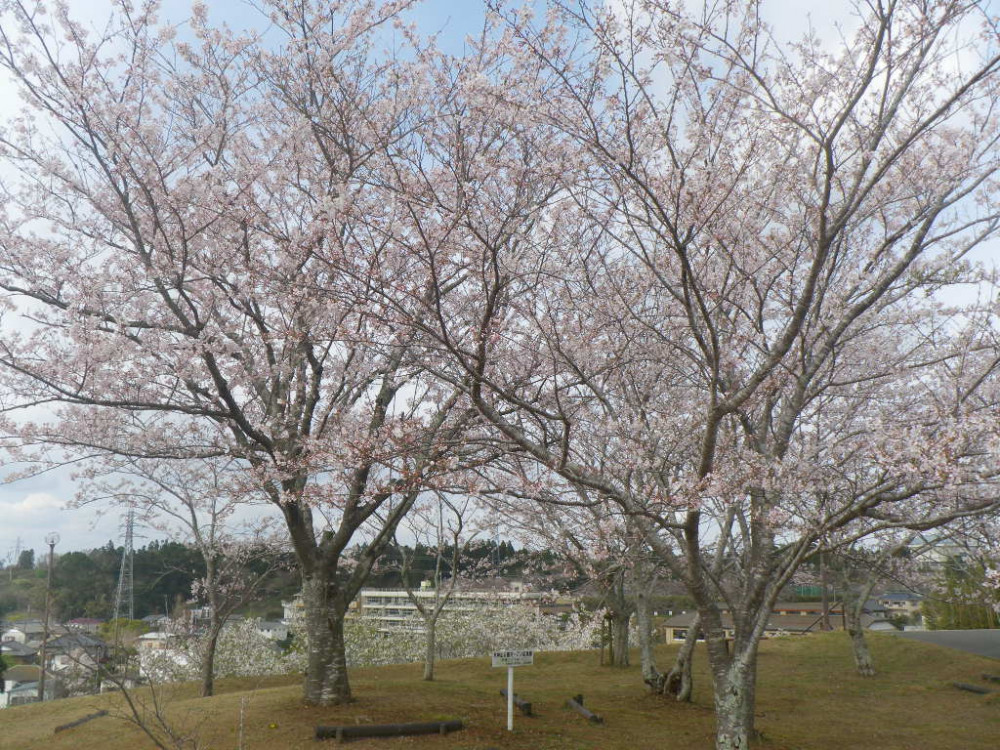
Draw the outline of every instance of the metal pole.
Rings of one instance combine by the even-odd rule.
[[[513,684],[514,667],[508,666],[507,693],[507,727],[508,731],[513,731],[513,726],[514,689]]]
[[[49,638],[49,622],[50,600],[51,582],[54,554],[54,547],[60,538],[57,533],[53,532],[46,536],[45,540],[49,547],[47,578],[44,603],[43,636],[40,653],[40,676],[38,690],[38,701],[42,703],[45,699],[46,663],[47,659],[47,642]]]

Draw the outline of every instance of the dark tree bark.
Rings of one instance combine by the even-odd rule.
[[[692,674],[693,654],[700,630],[700,619],[696,616],[687,632],[685,639],[678,652],[674,664],[669,673],[665,677],[662,688],[662,693],[673,695],[678,702],[690,702],[693,690],[693,679]]]

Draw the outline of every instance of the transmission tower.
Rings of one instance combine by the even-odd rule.
[[[134,620],[133,554],[134,507],[129,502],[125,522],[125,536],[114,607],[115,631],[115,641],[119,641],[120,620],[125,617],[129,620]]]

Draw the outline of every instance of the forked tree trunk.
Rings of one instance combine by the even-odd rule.
[[[693,678],[692,674],[693,654],[700,630],[700,617],[696,616],[688,629],[685,639],[678,652],[673,666],[664,681],[662,690],[663,694],[671,694],[679,702],[690,702],[693,690]]]
[[[436,618],[429,618],[425,620],[425,656],[423,676],[424,681],[434,681],[434,674],[436,650]]]
[[[302,590],[306,629],[309,644],[306,674],[304,684],[304,699],[307,703],[317,705],[336,705],[349,702],[352,697],[348,678],[344,637],[344,615],[347,607],[344,603],[330,600],[329,585],[324,576],[318,575],[303,582]]]

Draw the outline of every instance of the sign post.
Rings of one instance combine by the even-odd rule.
[[[513,731],[513,710],[514,704],[513,671],[516,666],[533,665],[533,650],[502,650],[492,652],[492,667],[507,667],[507,731]]]

